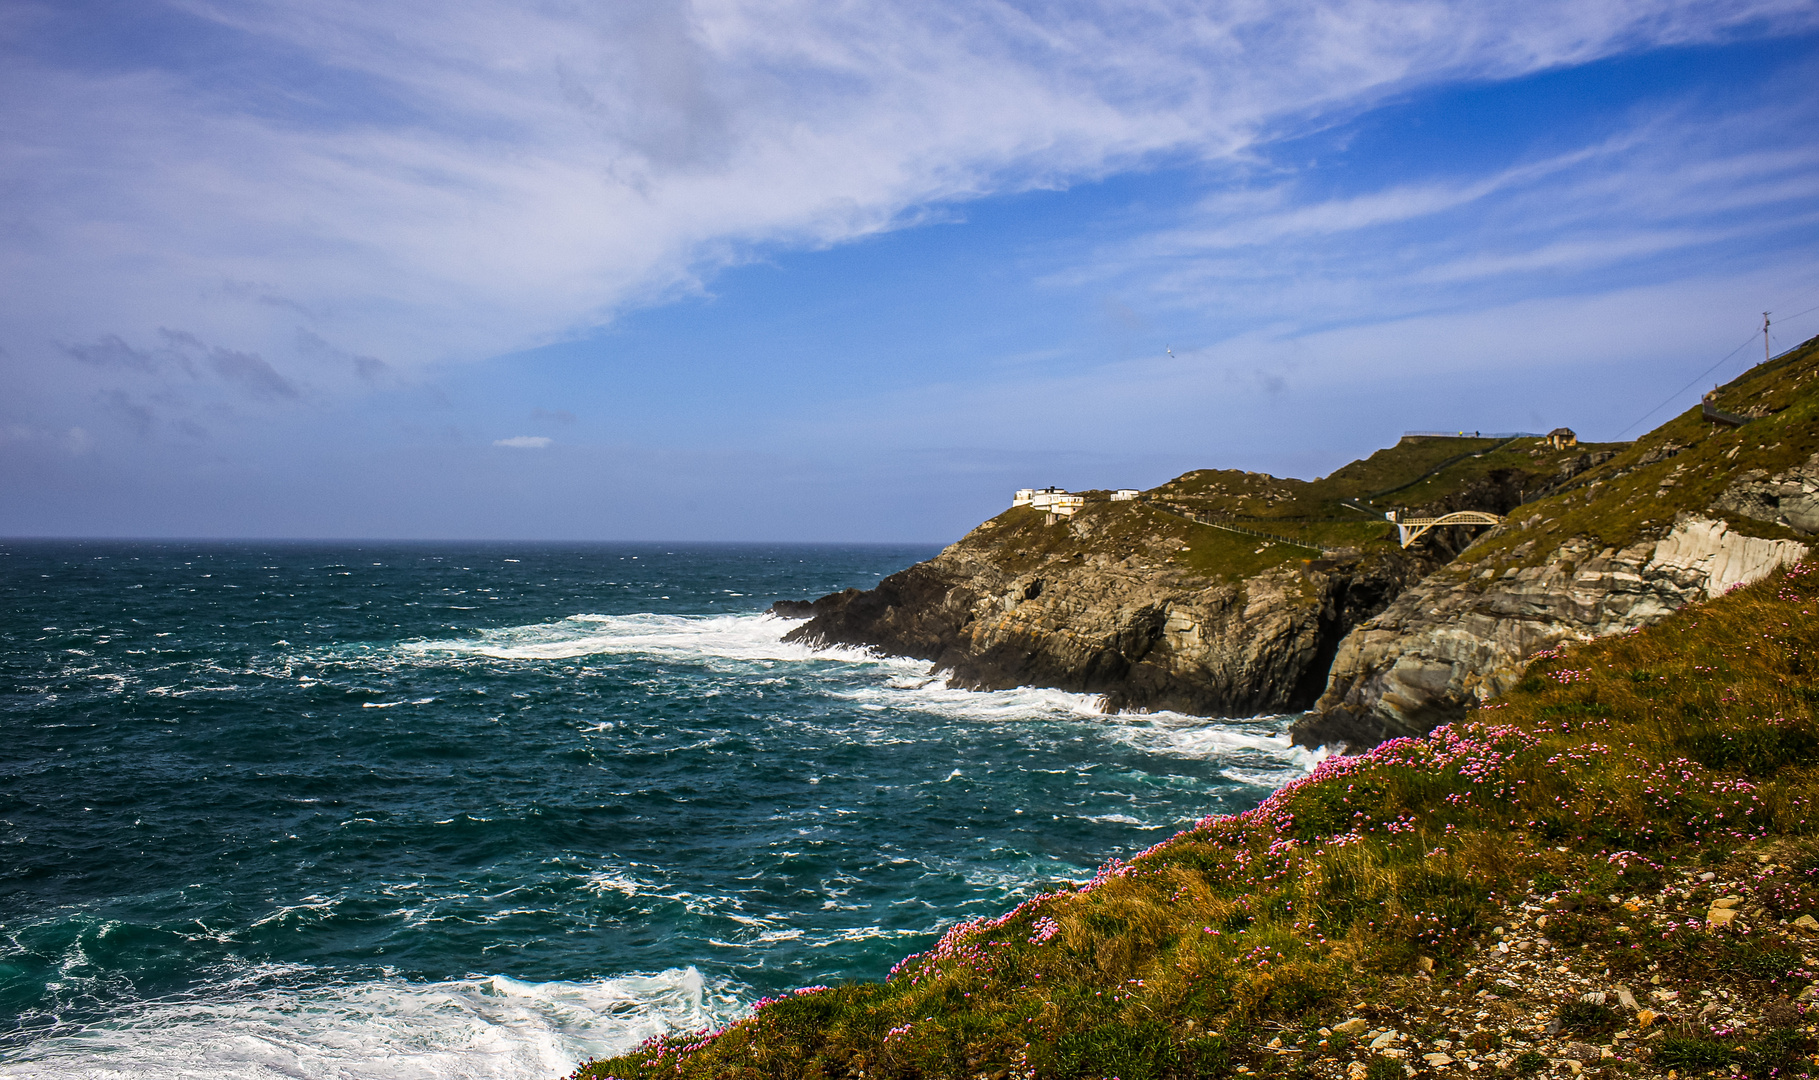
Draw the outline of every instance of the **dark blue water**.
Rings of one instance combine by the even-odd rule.
[[[769,991],[839,979],[876,978],[955,919],[1002,909],[1056,879],[1085,877],[1106,857],[1144,847],[1201,814],[1242,808],[1309,763],[1286,746],[1280,721],[1214,722],[1180,716],[1104,717],[1086,697],[1034,690],[981,694],[946,690],[923,664],[781,645],[788,624],[762,614],[772,600],[865,585],[934,551],[918,547],[0,543],[0,1076],[547,1076],[670,1025],[700,1026]]]

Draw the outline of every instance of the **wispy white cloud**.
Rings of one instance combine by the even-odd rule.
[[[521,435],[495,440],[493,445],[503,447],[519,449],[544,449],[551,445],[553,441],[551,437],[539,436]]]
[[[359,384],[376,366],[321,368],[312,357],[361,357],[408,370],[434,361],[483,357],[576,333],[633,306],[702,287],[702,276],[771,244],[825,246],[889,228],[943,203],[1096,177],[1161,157],[1235,159],[1276,130],[1441,79],[1506,77],[1643,46],[1713,40],[1747,28],[1813,26],[1819,16],[1800,0],[1664,0],[1450,3],[1429,0],[1149,3],[646,2],[586,8],[464,0],[389,3],[186,0],[184,14],[235,32],[246,55],[231,81],[156,63],[98,69],[33,47],[33,28],[63,17],[55,5],[14,8],[8,61],[0,67],[0,177],[10,204],[0,315],[15,355],[41,355],[45,342],[118,338],[144,349],[157,325],[182,325],[238,355],[259,356],[279,381]],[[1287,208],[1270,219],[1286,232],[1353,227],[1478,198],[1484,183],[1399,190],[1326,207]],[[298,325],[324,346],[299,348]]]
[[[1414,315],[1504,307],[1530,296],[1583,295],[1710,274],[1713,260],[1753,242],[1766,249],[1738,266],[1751,271],[1780,260],[1771,253],[1776,242],[1811,229],[1819,212],[1819,146],[1786,134],[1813,128],[1819,112],[1808,97],[1791,96],[1729,111],[1671,100],[1625,118],[1579,147],[1475,170],[1441,165],[1442,175],[1331,195],[1320,193],[1317,173],[1278,176],[1206,197],[1169,220],[1086,250],[1046,280],[1060,289],[1094,288],[1148,298],[1162,310],[1193,313],[1208,342],[1254,332],[1299,338],[1339,324],[1392,323]]]

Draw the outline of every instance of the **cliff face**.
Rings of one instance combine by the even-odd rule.
[[[1741,427],[1711,425],[1695,409],[1533,503],[1348,635],[1335,656],[1327,688],[1309,716],[1295,724],[1295,738],[1304,744],[1343,743],[1362,749],[1394,736],[1422,734],[1515,685],[1530,657],[1556,644],[1627,631],[1806,557],[1819,524],[1819,414],[1815,399],[1815,352],[1810,346],[1721,390],[1721,406],[1755,418]]]
[[[1523,496],[1589,468],[1598,453],[1509,447],[1494,439],[1410,440],[1313,483],[1230,470],[1193,472],[1146,493],[1144,502],[1115,502],[1093,494],[1077,516],[1055,522],[1028,507],[1005,511],[932,559],[887,578],[874,589],[776,605],[778,614],[809,619],[787,637],[805,643],[858,645],[931,661],[958,687],[986,689],[1036,685],[1104,695],[1111,709],[1172,709],[1203,715],[1252,715],[1303,710],[1317,698],[1344,635],[1447,560],[1466,537],[1444,531],[1411,552],[1400,549],[1387,523],[1345,503],[1362,504],[1376,488],[1395,488],[1399,505],[1426,514],[1461,508],[1505,510]],[[1233,528],[1216,528],[1182,515],[1225,522]]]
[[[1169,559],[1199,527],[1148,508],[1131,507],[1125,514],[1150,517],[1142,551],[1121,557],[1083,545],[1081,550],[1020,567],[991,534],[997,530],[1070,529],[1069,525],[1047,526],[1034,511],[1018,511],[977,531],[932,560],[893,575],[868,592],[853,590],[815,601],[810,619],[787,639],[818,644],[857,644],[935,662],[956,686],[982,690],[1034,685],[1105,695],[1112,709],[1174,709],[1202,715],[1251,715],[1305,708],[1317,695],[1333,652],[1346,632],[1377,611],[1425,568],[1417,559],[1286,562],[1237,581],[1202,578]],[[1094,524],[1090,509],[1073,526]]]
[[[1471,704],[1509,692],[1534,654],[1568,640],[1584,640],[1643,627],[1691,602],[1717,596],[1733,585],[1755,581],[1782,565],[1797,563],[1809,553],[1808,545],[1792,540],[1769,540],[1733,532],[1724,522],[1687,514],[1662,539],[1595,551],[1588,540],[1576,537],[1554,549],[1543,564],[1507,569],[1492,580],[1439,573],[1402,594],[1389,608],[1347,636],[1334,659],[1328,686],[1311,715],[1294,726],[1297,741],[1309,746],[1340,743],[1363,749],[1397,736],[1420,735],[1462,717]]]

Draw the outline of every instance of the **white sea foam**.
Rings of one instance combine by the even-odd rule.
[[[554,622],[485,631],[473,639],[406,643],[401,649],[416,654],[475,655],[498,659],[557,660],[596,655],[642,655],[681,659],[713,658],[749,661],[795,661],[828,660],[901,665],[920,670],[928,666],[917,662],[885,661],[863,650],[839,648],[818,650],[780,640],[797,623],[767,615],[720,615],[708,616],[641,614],[619,616],[580,614]]]
[[[1263,768],[1277,785],[1312,770],[1321,755],[1293,745],[1286,730],[1288,717],[1265,717],[1236,721],[1209,720],[1172,713],[1119,715],[1108,729],[1111,736],[1142,751],[1203,760],[1239,760],[1254,768]],[[1232,775],[1246,783],[1265,782]]]
[[[1102,696],[1031,687],[986,692],[952,688],[924,662],[878,656],[857,648],[814,649],[780,640],[797,623],[765,614],[730,615],[578,614],[557,621],[485,631],[470,639],[410,642],[398,647],[407,655],[424,657],[473,656],[512,660],[565,660],[591,656],[636,655],[666,659],[770,664],[827,660],[867,666],[877,674],[864,685],[825,691],[852,703],[861,714],[915,713],[963,723],[1098,722],[1102,735],[1149,754],[1229,762],[1228,779],[1273,787],[1311,771],[1319,755],[1292,745],[1286,735],[1287,717],[1262,717],[1246,720],[1213,720],[1171,712],[1107,715]],[[370,705],[382,709],[402,702],[384,702]],[[874,736],[889,739],[882,728]]]
[[[1146,828],[1152,827],[1147,823],[1138,818],[1129,815],[1118,813],[1109,813],[1097,815],[1084,816],[1083,820],[1099,823],[1128,824]]]
[[[652,975],[582,982],[527,983],[496,975],[425,984],[390,978],[344,985],[246,991],[217,988],[206,997],[141,1003],[68,1035],[47,1035],[0,1060],[0,1078],[11,1080],[66,1078],[157,1080],[203,1077],[231,1080],[543,1080],[567,1074],[580,1059],[622,1052],[654,1034],[724,1023],[743,1009],[726,987],[711,985],[692,967]]]
[[[1267,716],[1238,720],[1211,719],[1173,712],[1106,714],[1102,696],[1028,687],[997,691],[977,691],[948,688],[940,676],[925,674],[919,677],[900,677],[840,694],[866,711],[914,711],[965,722],[1094,721],[1102,735],[1148,753],[1204,760],[1238,760],[1258,779],[1232,774],[1231,779],[1276,786],[1311,771],[1321,755],[1293,745],[1286,732],[1289,716]]]
[[[914,711],[956,720],[980,722],[1011,722],[1045,719],[1105,719],[1102,696],[1028,687],[994,691],[983,691],[949,688],[942,676],[929,673],[925,663],[916,671],[902,673],[877,685],[862,687],[836,695],[852,701],[867,711],[891,711]]]

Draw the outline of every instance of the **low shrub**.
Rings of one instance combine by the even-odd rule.
[[[1607,1005],[1591,1001],[1576,1000],[1561,1005],[1556,1015],[1562,1030],[1589,1036],[1603,1035],[1616,1031],[1624,1023],[1624,1017],[1618,1010]]]

